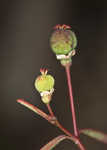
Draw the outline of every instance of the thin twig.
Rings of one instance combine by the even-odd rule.
[[[51,107],[49,107],[49,111],[50,109],[53,116],[48,115],[41,110],[39,109],[35,106],[29,103],[24,100],[20,99],[18,99],[17,102],[23,105],[28,108],[42,117],[52,124],[56,126],[67,135],[70,136],[68,137],[76,140],[74,140],[75,142],[81,150],[85,150],[84,146],[83,146],[78,137],[77,137],[73,135],[66,129],[61,125],[54,115],[54,113],[52,111]]]
[[[54,117],[54,114],[50,106],[50,104],[46,104],[46,105],[51,116]]]
[[[56,119],[54,124],[62,131],[67,135],[72,137],[73,135],[66,129],[61,125],[57,119]],[[56,118],[54,114],[50,105],[48,103],[47,105],[48,109],[52,117],[52,118]]]
[[[79,136],[77,126],[76,119],[75,110],[73,97],[72,88],[71,81],[70,70],[70,66],[72,65],[68,64],[65,66],[65,67],[67,78],[68,85],[70,100],[70,104],[72,115],[73,123],[74,131],[74,135],[78,137]]]

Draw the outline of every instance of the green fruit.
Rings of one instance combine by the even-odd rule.
[[[60,55],[64,54],[64,55],[68,54],[68,53],[76,48],[77,44],[77,39],[75,33],[70,30],[62,29],[58,29],[54,31],[51,37],[50,42],[51,47],[53,51],[56,55]]]
[[[41,73],[43,74],[39,76],[38,76],[36,80],[35,81],[35,88],[36,88],[38,92],[49,91],[54,87],[54,79],[51,75],[47,75],[47,70],[44,71],[43,69]]]

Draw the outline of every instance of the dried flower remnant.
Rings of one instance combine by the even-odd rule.
[[[55,26],[54,29],[71,29],[71,27],[67,25],[64,24],[62,25],[59,24]]]

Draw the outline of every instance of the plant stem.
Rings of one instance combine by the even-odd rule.
[[[50,104],[46,104],[46,105],[51,116],[54,117],[54,114],[50,106]]]
[[[56,119],[54,124],[62,131],[67,135],[70,136],[74,136],[68,131],[66,130],[68,129],[66,129],[61,125],[57,119]],[[47,104],[47,107],[50,113],[51,117],[56,118],[54,114],[50,105],[51,104]]]
[[[55,125],[67,135],[70,136],[74,136],[62,126],[57,119],[55,121]],[[47,106],[51,116],[55,118],[56,118],[53,112],[51,107],[48,103]]]
[[[72,114],[73,124],[74,130],[74,134],[77,138],[79,136],[77,126],[76,119],[75,110],[73,97],[72,88],[71,82],[70,69],[71,64],[67,64],[65,67],[67,78],[68,85],[70,100],[70,105]]]
[[[51,112],[51,116],[46,114],[46,113],[41,110],[35,106],[26,101],[22,99],[18,99],[17,102],[20,103],[20,104],[25,106],[26,107],[39,115],[50,122],[52,124],[58,127],[58,129],[59,127],[61,131],[62,130],[65,134],[69,136],[73,136],[70,132],[65,129],[58,121],[55,116],[50,106],[51,105],[47,105],[47,106],[49,109],[50,114]]]
[[[67,135],[71,137],[74,136],[66,129],[57,121],[56,122],[56,126]]]
[[[31,104],[24,100],[20,99],[18,99],[17,102],[23,105],[29,109],[36,113],[48,121],[52,124],[56,126],[57,127],[67,135],[70,136],[67,138],[72,138],[73,141],[74,139],[74,141],[78,146],[80,149],[81,150],[85,150],[84,146],[83,146],[78,137],[76,137],[73,135],[66,129],[62,126],[56,118],[50,106],[51,105],[47,105],[49,111],[51,115],[51,116],[48,115],[41,110],[39,109],[35,106]]]

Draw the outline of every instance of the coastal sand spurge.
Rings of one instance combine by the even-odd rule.
[[[18,99],[17,102],[23,105],[34,112],[39,115],[45,119],[50,123],[53,125],[54,125],[60,129],[64,134],[56,137],[41,148],[39,149],[42,150],[51,150],[62,141],[66,139],[66,140],[70,140],[76,144],[80,150],[86,150],[80,139],[80,134],[82,134],[86,135],[90,137],[106,144],[107,144],[107,134],[91,129],[79,129],[78,125],[77,124],[75,110],[73,97],[72,90],[71,77],[70,73],[70,69],[72,65],[72,55],[73,57],[76,53],[77,39],[75,33],[72,31],[70,26],[63,24],[65,25],[59,25],[59,24],[54,27],[54,30],[50,38],[50,45],[52,50],[55,54],[57,59],[60,60],[61,66],[63,66],[65,69],[67,80],[69,95],[71,112],[72,116],[74,133],[69,132],[68,130],[64,128],[58,120],[54,113],[53,113],[50,103],[52,99],[52,95],[54,91],[54,87],[55,81],[52,75],[48,74],[48,70],[46,69],[40,69],[41,75],[40,75],[35,79],[35,83],[34,84],[36,89],[39,93],[42,101],[46,106],[49,112],[49,114],[47,114],[35,106],[29,103],[22,99]],[[71,150],[72,150],[72,146],[71,145]]]

